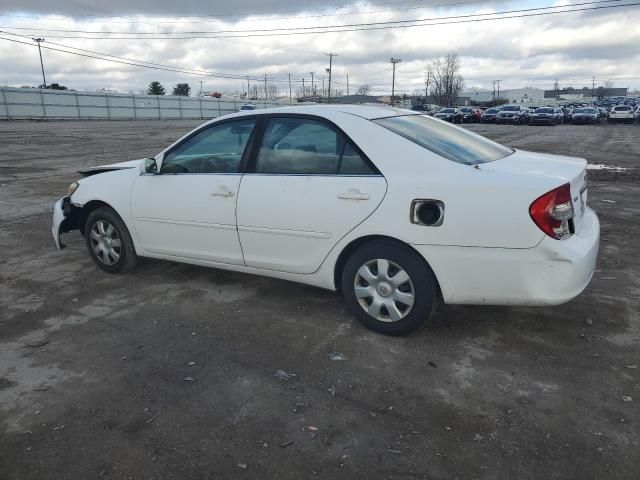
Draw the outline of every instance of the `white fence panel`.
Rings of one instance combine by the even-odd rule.
[[[234,100],[220,99],[209,97],[193,97],[159,96],[102,93],[11,88],[0,88],[0,119],[183,119],[210,119],[238,111],[243,102]],[[256,109],[284,106],[285,105],[255,102]]]

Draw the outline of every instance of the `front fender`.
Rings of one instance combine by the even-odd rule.
[[[108,205],[118,214],[125,224],[131,236],[137,252],[142,252],[135,230],[131,208],[131,195],[135,182],[139,175],[139,170],[134,168],[109,171],[83,178],[78,181],[79,186],[69,199],[73,207],[84,209],[91,203],[99,202]]]

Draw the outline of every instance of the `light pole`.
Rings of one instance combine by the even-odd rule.
[[[41,67],[43,79],[43,85],[45,89],[47,87],[45,74],[43,64],[43,62],[41,50],[41,45],[40,47],[41,42],[46,41],[42,38],[33,38],[33,39],[38,45]]]
[[[390,63],[391,63],[393,67],[392,82],[392,90],[391,101],[391,105],[394,106],[395,102],[395,74],[396,64],[401,62],[401,59],[397,59],[392,57],[391,59],[390,57]]]

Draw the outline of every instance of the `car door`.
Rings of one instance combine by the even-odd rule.
[[[241,166],[256,124],[256,119],[243,119],[213,124],[195,133],[164,154],[159,174],[143,174],[136,180],[132,194],[132,209],[137,235],[144,249],[148,253],[231,264],[244,264],[237,232],[235,211],[238,190],[241,177]]]
[[[378,207],[386,192],[386,181],[361,151],[336,127],[323,119],[307,116],[270,116],[265,122],[260,145],[255,151],[250,170],[243,176],[240,187],[237,214],[239,236],[247,266],[286,272],[308,274],[317,270],[332,248],[342,237],[364,220]]]

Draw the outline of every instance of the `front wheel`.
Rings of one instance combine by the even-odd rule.
[[[90,213],[87,219],[84,231],[85,241],[89,254],[99,268],[109,273],[124,273],[135,267],[137,260],[134,245],[128,230],[124,223],[114,210],[108,207],[101,207]]]
[[[421,327],[430,317],[435,309],[438,297],[435,277],[424,259],[413,250],[390,241],[378,240],[363,245],[350,256],[343,269],[341,280],[342,294],[348,309],[367,328],[380,333],[393,336],[409,334]]]

